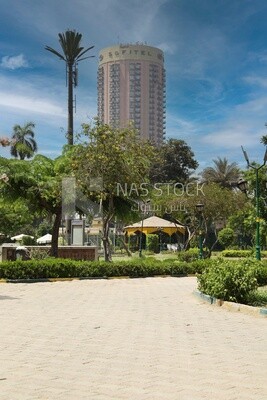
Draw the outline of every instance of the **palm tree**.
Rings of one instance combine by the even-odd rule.
[[[261,138],[260,142],[266,146],[267,146],[267,135],[263,135]],[[266,123],[265,126],[267,126]]]
[[[34,139],[34,133],[33,129],[35,128],[35,124],[33,122],[29,122],[22,126],[18,125],[18,124],[13,127],[13,133],[11,139],[11,155],[17,158],[18,156],[22,161],[26,158],[31,158],[36,151],[37,153],[37,145]]]
[[[74,30],[68,30],[64,33],[59,33],[59,42],[62,48],[63,54],[48,46],[45,46],[45,49],[49,51],[58,57],[66,63],[67,70],[68,90],[68,125],[67,136],[69,145],[73,145],[73,86],[77,87],[77,63],[92,56],[81,58],[85,53],[94,48],[94,45],[84,50],[84,47],[81,47],[81,43],[82,35]]]
[[[201,174],[202,178],[204,182],[212,182],[216,183],[225,188],[231,188],[238,181],[239,175],[239,170],[237,165],[235,162],[229,163],[227,159],[218,157],[218,159],[213,161],[215,165],[214,167],[209,167],[205,168]]]

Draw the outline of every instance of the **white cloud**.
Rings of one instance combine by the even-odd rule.
[[[15,70],[21,68],[25,68],[29,67],[29,66],[28,62],[23,54],[20,54],[16,56],[6,56],[2,57],[1,63],[0,65],[1,67],[6,69]]]
[[[266,120],[267,97],[260,97],[248,101],[242,104],[237,105],[228,110],[228,113],[224,115],[224,120],[219,124],[217,121],[215,124],[207,126],[207,131],[208,133],[201,138],[202,143],[208,144],[214,148],[229,149],[240,148],[241,144],[252,150],[261,147],[260,139],[266,132],[265,124]]]
[[[267,86],[267,78],[265,77],[250,75],[252,76],[247,76],[243,78],[243,81],[250,85],[254,85],[258,86],[262,88],[266,88]]]
[[[22,110],[30,112],[44,114],[58,116],[64,116],[65,114],[60,106],[53,104],[50,100],[31,97],[25,96],[20,95],[10,94],[6,92],[0,91],[0,105],[6,107],[10,107],[10,108]]]
[[[260,141],[250,132],[246,131],[245,127],[241,125],[236,125],[231,127],[223,129],[217,132],[214,132],[210,134],[206,135],[202,138],[202,142],[210,145],[211,146],[226,149],[230,149],[234,147],[239,149],[241,145],[248,146],[254,146],[255,142]]]
[[[199,130],[199,127],[193,122],[184,118],[182,118],[173,114],[169,113],[167,113],[167,118],[168,127],[167,131],[168,137],[186,136],[191,135],[195,133]]]

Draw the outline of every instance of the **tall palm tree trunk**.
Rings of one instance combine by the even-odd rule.
[[[74,63],[70,62],[67,64],[68,84],[68,130],[67,135],[68,143],[69,145],[73,145],[73,64]]]
[[[68,83],[68,128],[67,135],[68,145],[73,145],[73,63],[68,61],[67,65]],[[68,233],[67,236],[67,244],[71,246],[71,219],[67,219],[66,222],[66,229]]]

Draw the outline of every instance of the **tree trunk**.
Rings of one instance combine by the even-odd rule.
[[[109,221],[105,220],[105,221],[103,224],[103,238],[102,238],[104,250],[104,259],[106,262],[110,262],[112,260],[111,249],[109,241],[109,235],[108,237],[109,229]]]
[[[109,196],[109,201],[108,210],[106,216],[103,216],[103,238],[102,238],[104,250],[104,257],[105,261],[109,262],[112,261],[111,246],[110,247],[109,236],[109,224],[112,219],[114,215],[114,207],[113,196]]]
[[[68,143],[69,145],[73,145],[73,63],[68,63],[67,65],[68,79],[68,128],[67,135]]]
[[[128,248],[127,244],[125,243],[123,239],[119,239],[120,242],[127,253],[127,254],[130,258],[132,255]]]
[[[56,210],[54,222],[52,230],[52,235],[51,252],[51,256],[54,257],[58,257],[58,243],[59,231],[61,220],[62,210],[61,212],[61,207]]]

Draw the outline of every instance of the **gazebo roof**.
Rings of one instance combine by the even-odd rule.
[[[176,232],[179,232],[183,234],[185,233],[185,228],[182,224],[176,223],[160,218],[156,216],[152,216],[152,217],[147,218],[136,223],[128,226],[124,227],[124,231],[126,231],[130,235],[141,231],[145,234],[148,234],[160,231],[167,233],[169,235],[171,235]]]

